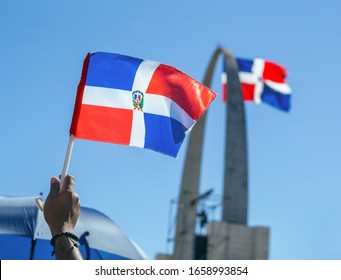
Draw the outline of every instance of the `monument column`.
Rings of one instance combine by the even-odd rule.
[[[228,79],[227,86],[228,98],[226,120],[226,142],[225,151],[224,184],[223,207],[223,221],[238,224],[247,224],[248,187],[247,160],[247,146],[244,104],[238,71],[238,66],[234,57],[228,50],[224,49],[224,61]]]
[[[206,116],[206,112],[196,124],[191,131],[188,145],[183,174],[179,198],[177,219],[175,240],[174,247],[174,259],[193,259],[194,253],[194,247],[195,229],[197,213],[197,205],[195,201],[199,195],[199,184],[201,168],[201,164],[204,132]],[[221,51],[220,48],[216,50],[211,59],[207,70],[205,76],[203,84],[208,87],[210,87],[214,69],[217,59]]]
[[[224,57],[224,63],[227,70],[228,84],[228,96],[226,120],[227,127],[225,153],[224,191],[223,202],[223,222],[246,225],[247,221],[247,167],[246,134],[244,105],[238,73],[238,67],[235,59],[229,50],[222,48],[218,48],[213,54],[204,78],[204,85],[210,88],[215,64],[220,54],[223,53]],[[193,259],[195,247],[194,244],[197,213],[197,206],[196,202],[199,195],[199,184],[201,169],[201,165],[204,131],[206,115],[205,113],[195,126],[191,132],[188,145],[180,192],[177,219],[173,259]]]

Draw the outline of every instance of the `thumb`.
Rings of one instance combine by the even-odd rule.
[[[55,178],[57,177],[52,177],[50,181],[50,193],[49,195],[53,196],[57,195],[60,190],[60,183],[59,179]]]

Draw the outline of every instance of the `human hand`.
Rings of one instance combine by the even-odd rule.
[[[74,192],[74,185],[75,181],[74,177],[68,175],[64,178],[62,188],[60,185],[60,180],[53,176],[50,181],[50,192],[46,199],[44,207],[44,217],[46,221],[50,228],[52,236],[62,232],[72,232],[78,220],[80,213],[80,204],[78,195]]]

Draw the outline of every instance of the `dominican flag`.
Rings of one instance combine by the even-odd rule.
[[[285,68],[275,63],[261,59],[246,59],[238,58],[236,59],[239,70],[239,77],[242,88],[243,97],[245,101],[253,101],[258,104],[263,102],[285,111],[289,111],[290,107],[291,88],[286,84],[285,79],[287,75]],[[223,69],[221,78],[223,90],[223,100],[226,101],[227,97],[227,78],[226,69]]]
[[[70,134],[76,138],[120,144],[149,149],[176,157],[185,136],[191,129],[196,122],[203,114],[216,96],[212,91],[192,78],[173,67],[156,62],[117,54],[98,52],[88,54],[84,62],[81,80],[78,88],[73,117],[70,130]]]

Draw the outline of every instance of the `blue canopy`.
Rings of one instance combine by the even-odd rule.
[[[37,259],[41,260],[48,259],[55,259],[51,256],[52,248],[50,244],[51,234],[49,228],[44,219],[43,214],[36,206],[34,197],[6,197],[0,196],[0,259],[4,260],[17,259]],[[145,259],[147,258],[143,251],[131,240],[122,231],[112,220],[97,210],[85,207],[81,207],[81,213],[74,232],[79,238],[80,248],[84,259]]]

